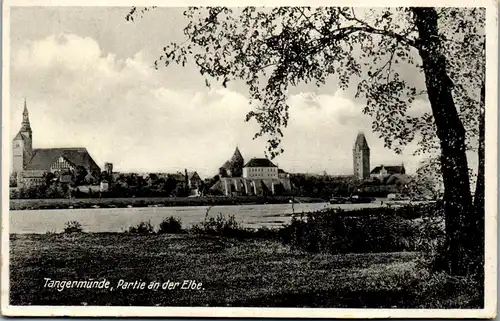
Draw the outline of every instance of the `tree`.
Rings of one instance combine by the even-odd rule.
[[[81,185],[85,183],[85,177],[86,177],[88,173],[86,168],[84,166],[80,165],[78,165],[74,171],[72,177],[73,175],[73,180],[75,185]]]
[[[398,152],[419,134],[421,150],[428,152],[437,147],[440,155],[440,169],[443,179],[447,245],[446,252],[450,273],[458,275],[474,274],[483,267],[477,253],[482,251],[481,242],[484,229],[481,224],[481,218],[473,208],[466,152],[469,138],[477,118],[477,101],[473,93],[478,87],[477,76],[459,71],[471,68],[460,68],[475,56],[478,64],[484,66],[484,57],[478,57],[476,49],[484,44],[484,9],[472,8],[385,8],[365,10],[351,8],[325,7],[314,8],[294,7],[263,8],[247,7],[233,10],[225,7],[202,8],[189,8],[183,13],[188,22],[184,30],[187,41],[168,44],[154,65],[175,63],[184,65],[193,60],[208,84],[214,79],[226,86],[231,81],[243,81],[248,88],[251,101],[254,107],[247,115],[247,120],[254,119],[262,126],[256,136],[269,135],[268,153],[273,157],[282,152],[280,144],[288,119],[287,95],[289,88],[303,82],[312,82],[319,86],[323,85],[334,75],[343,89],[348,89],[351,83],[357,82],[356,96],[367,101],[363,112],[373,117],[372,129],[384,139],[386,146]],[[415,99],[425,94],[431,106],[431,112],[418,117],[408,116],[408,109]],[[402,71],[406,67],[424,75],[426,88],[418,88],[406,79]],[[133,8],[126,20],[130,20],[150,9],[140,10]],[[432,133],[437,139],[425,140]],[[462,50],[469,56],[462,57]]]
[[[17,187],[17,173],[15,172],[13,173],[11,173],[9,177],[9,187]]]
[[[403,190],[405,195],[418,199],[423,199],[421,198],[436,200],[436,201],[441,199],[443,195],[443,181],[439,169],[440,165],[439,160],[436,156],[432,158],[429,158],[421,162],[419,167],[414,175],[412,175]]]
[[[52,184],[56,179],[56,175],[54,173],[50,172],[47,172],[43,174],[44,182],[44,184],[48,186]]]
[[[168,173],[167,178],[164,187],[165,192],[170,196],[171,195],[175,193],[177,188],[178,182],[176,178],[173,175],[169,174]]]

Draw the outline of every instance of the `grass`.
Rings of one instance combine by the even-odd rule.
[[[137,198],[89,198],[67,199],[10,199],[10,210],[25,210],[48,209],[88,208],[100,207],[103,208],[114,208],[159,206],[163,207],[170,206],[186,206],[229,205],[256,204],[272,204],[289,203],[291,197],[287,196],[274,196],[270,197],[250,196],[227,197],[221,196],[216,196],[212,197],[159,197]],[[303,203],[307,203],[324,202],[325,200],[319,198],[301,197],[294,198]]]
[[[481,287],[470,278],[454,278],[442,273],[430,272],[429,266],[443,237],[443,227],[440,220],[439,207],[425,205],[411,208],[344,211],[335,209],[303,214],[281,229],[250,229],[242,227],[233,216],[209,216],[208,209],[205,219],[191,228],[183,231],[181,218],[167,217],[156,227],[145,221],[131,227],[124,233],[85,233],[77,221],[67,223],[68,230],[59,234],[10,234],[10,297],[12,305],[101,305],[287,307],[382,308],[477,308],[483,307]],[[163,283],[167,281],[183,283],[186,279],[200,284],[200,290],[175,289],[171,290],[125,290],[116,288],[120,279],[129,282]],[[115,289],[66,289],[62,292],[43,286],[45,277],[63,281],[101,280],[105,277]]]
[[[125,233],[78,233],[66,234],[52,234],[10,235],[10,299],[12,305],[70,305],[199,306],[283,307],[416,308],[455,308],[476,307],[482,304],[468,280],[454,279],[441,274],[432,274],[418,266],[419,252],[343,254],[310,253],[292,249],[278,241],[261,239],[240,239],[194,234],[161,234],[145,235]],[[152,282],[195,280],[202,283],[204,290],[144,290],[66,289],[62,292],[43,287],[45,276],[57,280],[109,279],[115,287],[119,280]]]

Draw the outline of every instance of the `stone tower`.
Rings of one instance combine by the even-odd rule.
[[[353,166],[354,176],[359,179],[364,179],[370,177],[370,150],[367,143],[366,139],[363,133],[359,132],[357,136],[354,146],[353,151]]]
[[[13,170],[15,173],[19,173],[23,171],[27,163],[31,158],[33,153],[32,142],[32,132],[30,124],[28,111],[27,107],[26,100],[24,102],[23,119],[21,125],[21,129],[15,137],[13,141]]]

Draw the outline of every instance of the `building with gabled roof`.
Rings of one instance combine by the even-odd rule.
[[[91,157],[86,148],[79,147],[77,148],[57,148],[35,149],[33,151],[33,155],[30,161],[25,165],[25,170],[35,170],[56,171],[62,169],[76,168],[78,166],[83,166],[90,172],[100,171],[99,167]]]
[[[279,178],[278,167],[274,164],[267,158],[253,158],[243,166],[243,178],[259,178],[264,179],[275,178]]]
[[[280,195],[291,191],[291,185],[289,176],[285,172],[281,170],[267,158],[253,158],[243,165],[243,158],[238,148],[236,148],[235,154],[231,160],[227,162],[229,164],[234,163],[235,156],[237,156],[238,164],[242,169],[240,176],[230,175],[219,175],[219,180],[209,189],[213,192],[217,192],[227,196],[240,195]]]
[[[13,171],[17,176],[18,186],[27,185],[38,185],[42,183],[46,172],[58,173],[77,170],[77,168],[82,167],[93,177],[99,177],[100,172],[100,168],[93,159],[86,148],[81,147],[71,148],[55,148],[33,149],[32,142],[32,130],[30,124],[27,106],[25,99],[23,114],[23,118],[20,130],[13,140]]]
[[[370,176],[370,177],[374,178],[378,178],[380,179],[388,176],[395,175],[403,175],[407,173],[403,164],[400,165],[390,166],[384,165],[380,165],[376,167],[371,171]]]

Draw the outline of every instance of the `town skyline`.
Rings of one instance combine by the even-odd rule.
[[[122,170],[118,168],[114,167],[116,172],[141,173],[159,173],[178,172],[182,172],[188,168],[180,166],[172,168],[160,168],[155,170],[133,169],[135,168]],[[335,173],[327,172],[326,168],[325,170],[318,169],[320,170],[313,171],[315,170],[302,172],[292,171],[288,170],[288,172],[316,174],[321,174],[326,173],[333,176],[337,175],[341,176],[348,175],[353,175],[351,168],[351,172],[339,173],[333,172]],[[33,140],[34,142],[33,147],[34,149],[43,148],[57,148],[61,149],[68,148],[85,148],[85,146],[70,145],[60,146],[55,145],[53,146],[50,145],[48,146],[41,144],[43,146],[38,146],[35,139],[36,135],[34,135]],[[244,157],[245,163],[254,158],[267,158],[264,154],[262,155],[253,155]],[[370,167],[375,167],[378,165],[400,165],[405,163],[403,162],[396,163],[386,162],[385,163],[375,164]],[[110,162],[105,160],[102,162],[99,160],[96,161],[103,171],[104,169],[104,164]],[[214,174],[206,174],[205,177],[210,177],[217,174],[218,170],[221,167],[219,166],[213,170]],[[275,158],[273,161],[281,170],[282,168]],[[363,133],[366,137],[366,134],[362,131],[358,131],[357,135]],[[242,149],[238,144],[234,147],[237,149]],[[195,168],[189,168],[197,172],[199,171]],[[26,99],[23,106],[27,106]],[[92,157],[92,153],[90,150],[89,153]],[[111,162],[114,166],[115,163]]]
[[[165,172],[191,169],[206,177],[214,175],[221,164],[239,147],[245,160],[255,157],[263,157],[266,149],[266,137],[251,140],[259,128],[254,121],[245,123],[245,114],[252,109],[241,84],[231,84],[226,88],[214,85],[209,90],[193,66],[153,69],[152,65],[164,43],[182,36],[181,8],[162,8],[144,20],[134,23],[127,22],[125,18],[128,8],[11,8],[11,35],[10,142],[18,131],[22,115],[23,102],[26,97],[33,130],[33,148],[68,147],[86,147],[100,167],[106,162],[112,162],[116,170],[126,172]],[[404,164],[410,173],[415,171],[422,158],[411,155],[415,144],[410,144],[400,156],[384,146],[383,140],[371,132],[371,118],[362,113],[363,102],[355,100],[353,90],[341,91],[333,81],[320,88],[302,84],[289,93],[290,115],[289,127],[285,129],[282,143],[285,153],[272,160],[286,171],[301,173],[327,173],[331,175],[347,175],[352,173],[352,148],[358,131],[364,132],[371,150],[372,166]],[[172,19],[172,30],[156,32],[145,36],[146,30],[158,27],[166,16]],[[421,113],[428,110],[428,101],[415,100],[413,113]],[[42,28],[31,23],[22,28],[27,19],[44,21]],[[469,167],[476,168],[472,161]]]

